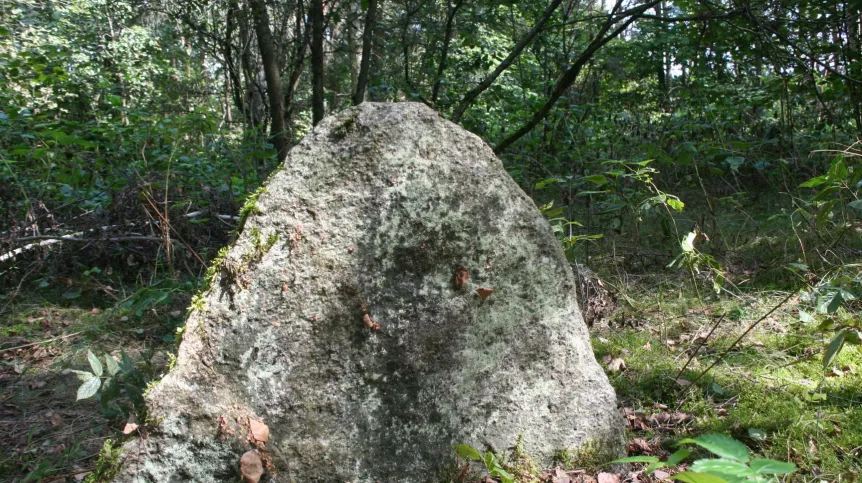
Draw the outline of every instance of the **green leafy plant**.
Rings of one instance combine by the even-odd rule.
[[[138,411],[143,409],[143,391],[150,379],[142,371],[137,368],[132,360],[126,353],[122,352],[121,361],[117,361],[111,354],[104,354],[104,366],[99,358],[89,349],[86,355],[91,371],[72,370],[82,382],[77,391],[76,399],[79,400],[97,397],[102,407],[103,412],[109,415],[120,416],[127,414],[131,410]],[[124,401],[130,402],[131,406]]]
[[[796,471],[796,464],[769,459],[751,458],[748,448],[743,443],[725,435],[717,434],[707,434],[692,438],[686,438],[678,442],[677,445],[693,444],[705,449],[718,457],[695,460],[687,470],[670,476],[674,480],[686,483],[728,483],[747,482],[766,483],[779,481],[779,476],[790,474]],[[637,456],[618,459],[611,463],[649,463],[646,469],[647,475],[662,467],[674,466],[680,463],[691,455],[690,449],[682,448],[673,453],[665,462],[653,456]]]
[[[683,267],[689,270],[692,278],[692,282],[696,285],[697,281],[694,274],[706,271],[710,278],[713,290],[718,294],[721,290],[726,280],[722,265],[710,255],[697,250],[695,245],[698,239],[704,238],[704,236],[699,230],[695,229],[687,234],[680,243],[681,251],[679,255],[667,265],[668,268]]]
[[[490,476],[498,479],[503,483],[514,483],[514,476],[503,467],[499,457],[490,451],[485,452],[484,455],[472,446],[465,444],[455,444],[454,448],[458,456],[468,461],[473,461],[482,463]]]

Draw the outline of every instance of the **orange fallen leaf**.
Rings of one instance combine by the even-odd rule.
[[[250,420],[249,424],[252,435],[256,441],[263,442],[267,442],[269,438],[269,430],[268,426],[261,421],[257,420]]]
[[[597,483],[620,483],[620,479],[618,475],[610,473],[602,472],[597,475]]]
[[[493,289],[487,288],[478,288],[476,292],[476,293],[480,299],[481,302],[484,302],[494,291]]]
[[[256,450],[250,450],[243,454],[240,460],[240,468],[243,480],[244,483],[258,483],[263,473],[263,464],[261,459]]]
[[[380,330],[380,324],[374,321],[370,314],[365,313],[363,317],[363,322],[365,326],[373,332],[376,332]]]
[[[134,413],[131,413],[124,428],[122,432],[126,435],[130,434],[136,430],[137,430],[138,426],[136,417]]]

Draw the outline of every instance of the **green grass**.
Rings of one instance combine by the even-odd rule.
[[[773,321],[769,328],[755,330],[704,376],[697,379],[702,370],[728,348],[740,330],[759,316],[761,311],[751,308],[738,322],[726,321],[731,327],[702,348],[694,363],[679,377],[694,384],[685,387],[675,380],[692,349],[698,342],[678,341],[684,330],[662,331],[655,327],[613,330],[594,338],[593,343],[598,358],[606,355],[623,357],[627,365],[627,370],[609,376],[623,405],[652,414],[677,410],[692,414],[692,423],[672,428],[672,432],[651,430],[633,433],[631,437],[658,438],[668,443],[685,436],[714,432],[729,434],[748,444],[752,451],[764,457],[796,463],[800,470],[795,479],[799,481],[849,481],[862,471],[862,358],[856,347],[845,347],[833,366],[850,370],[846,375],[826,377],[819,351],[825,342],[811,328],[801,326],[787,309]],[[786,328],[787,334],[775,333],[780,326]],[[751,437],[765,433],[765,438]],[[667,345],[668,338],[676,343]]]

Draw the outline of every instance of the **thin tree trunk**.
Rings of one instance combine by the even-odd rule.
[[[551,17],[553,13],[562,2],[562,0],[553,0],[544,12],[542,16],[527,34],[517,43],[509,54],[495,69],[492,73],[487,76],[475,87],[465,94],[463,98],[459,101],[451,117],[452,122],[458,123],[464,112],[479,96],[483,92],[490,87],[497,78],[507,69],[511,66],[523,50],[533,39],[539,32]]]
[[[298,88],[304,64],[306,59],[309,42],[310,30],[306,24],[303,30],[305,16],[302,1],[298,3],[295,15],[295,27],[294,35],[296,46],[293,68],[289,77],[284,101],[286,116],[285,114],[286,122],[290,123],[293,117],[294,105],[294,96]]]
[[[268,13],[264,0],[249,0],[253,15],[258,44],[264,69],[272,121],[271,130],[271,141],[277,150],[279,163],[285,159],[288,146],[284,118],[284,109],[280,76],[277,59],[275,55],[273,40]]]
[[[449,9],[445,31],[441,58],[438,67],[436,79],[432,89],[431,103],[436,105],[443,76],[447,63],[448,52],[454,28],[454,20],[457,12],[463,4],[463,0],[456,0],[455,5]]]
[[[361,104],[364,100],[367,86],[370,74],[371,54],[373,42],[373,36],[376,19],[376,15],[378,0],[368,0],[368,6],[363,35],[363,41],[362,56],[356,90],[353,96],[353,105]]]
[[[623,0],[618,0],[607,19],[586,49],[578,57],[573,64],[556,83],[547,101],[534,115],[532,119],[514,133],[502,141],[494,148],[494,152],[499,154],[533,129],[547,116],[556,102],[576,80],[581,70],[599,49],[611,40],[618,36],[647,9],[652,8],[662,0],[654,0],[628,11],[630,17],[609,34],[607,33],[617,21],[622,20],[616,16]]]
[[[311,45],[312,95],[312,122],[314,126],[321,121],[325,114],[324,91],[324,54],[323,50],[324,30],[323,22],[324,13],[322,0],[311,0],[310,7],[311,11],[312,31]]]

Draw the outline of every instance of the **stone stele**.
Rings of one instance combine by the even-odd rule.
[[[482,140],[419,103],[366,103],[324,119],[289,155],[284,164],[246,208],[248,214],[236,243],[217,261],[210,285],[193,301],[175,366],[147,395],[149,435],[126,444],[119,481],[152,482],[191,481],[240,481],[240,457],[257,446],[268,471],[261,481],[308,482],[440,482],[455,463],[453,444],[466,443],[482,451],[505,452],[516,444],[539,465],[549,465],[559,452],[600,451],[610,459],[622,452],[623,430],[614,392],[594,356],[575,295],[573,274],[548,223]],[[268,427],[268,438],[256,439],[250,423]]]

